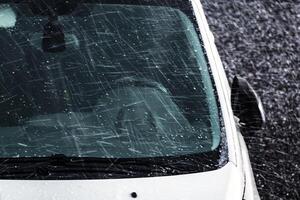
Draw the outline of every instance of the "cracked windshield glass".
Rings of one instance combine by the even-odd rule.
[[[58,155],[77,158],[128,159],[163,158],[177,158],[195,155],[205,163],[209,160],[214,163],[219,163],[221,133],[220,116],[216,94],[206,58],[192,17],[172,4],[160,5],[127,4],[123,0],[121,4],[86,3],[52,4],[47,6],[42,3],[0,3],[0,46],[0,158],[40,158]]]

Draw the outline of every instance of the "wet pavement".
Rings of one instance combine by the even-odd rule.
[[[287,200],[289,199],[296,200],[300,199],[300,161],[299,157],[300,149],[300,35],[300,2],[291,0],[287,1],[270,0],[250,1],[242,0],[238,1],[212,0],[202,0],[203,5],[211,28],[215,36],[215,41],[228,76],[232,78],[235,73],[244,77],[253,85],[261,97],[265,108],[267,119],[266,128],[259,133],[251,134],[244,134],[248,146],[258,188],[262,200],[277,199]]]

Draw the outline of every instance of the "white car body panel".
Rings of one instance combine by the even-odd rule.
[[[245,191],[245,200],[259,200],[259,199],[251,167],[249,160],[246,146],[239,131],[238,131],[231,107],[230,98],[230,89],[221,60],[214,43],[214,39],[208,25],[203,9],[199,0],[191,0],[192,3],[209,61],[220,102],[222,114],[224,120],[226,137],[228,145],[229,157],[229,162],[223,167],[217,170],[206,172],[184,175],[144,178],[109,179],[95,180],[40,180],[0,180],[0,200],[90,200],[103,199],[120,200],[133,199],[130,195],[133,191],[138,195],[137,199],[150,200],[195,200],[199,199],[212,200],[242,200]]]
[[[120,200],[133,199],[130,194],[133,192],[137,192],[137,199],[150,200],[193,200],[198,199],[221,200],[240,200],[240,194],[236,192],[242,189],[235,186],[242,185],[240,182],[240,173],[232,163],[229,163],[219,170],[201,173],[184,175],[146,178],[116,179],[92,180],[86,180],[42,181],[16,181],[4,180],[0,181],[0,199],[3,200],[63,200],[88,200],[109,199]]]
[[[259,200],[260,199],[255,182],[254,177],[252,170],[250,161],[246,144],[241,134],[240,135],[240,143],[242,155],[243,163],[243,171],[245,175],[246,182],[244,183],[246,184],[245,189],[244,199],[257,200]]]

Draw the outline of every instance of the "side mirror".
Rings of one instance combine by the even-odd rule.
[[[251,85],[245,79],[235,76],[232,83],[231,98],[231,102],[233,111],[235,116],[238,117],[243,128],[250,131],[255,131],[261,129],[265,123],[265,115],[263,107],[260,99],[255,91]]]

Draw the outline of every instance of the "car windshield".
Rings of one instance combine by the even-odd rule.
[[[141,159],[176,159],[196,155],[206,164],[208,160],[216,165],[219,163],[221,132],[218,105],[207,61],[193,19],[183,10],[169,3],[159,5],[119,2],[110,4],[96,1],[81,3],[58,1],[44,5],[43,1],[31,1],[31,3],[0,3],[0,158],[41,158],[61,154],[67,157],[135,160],[136,164]],[[182,1],[181,5],[191,8],[190,1]]]

